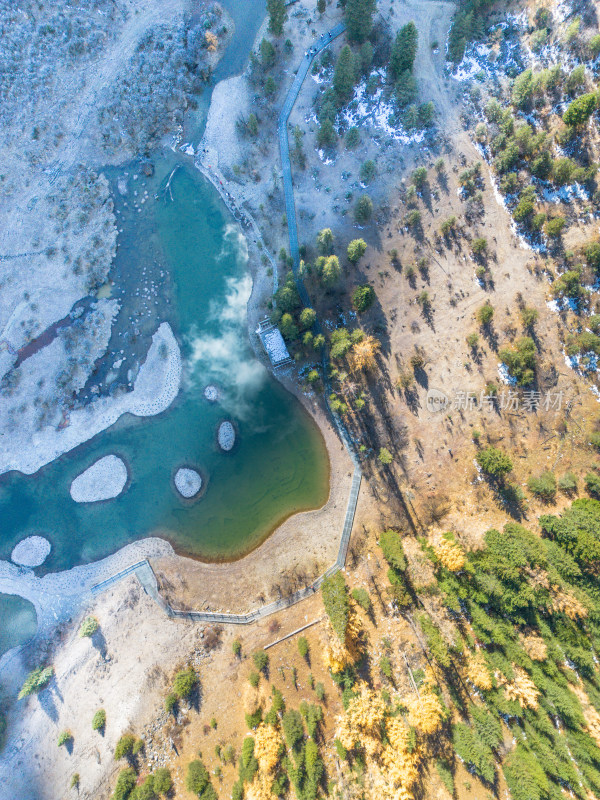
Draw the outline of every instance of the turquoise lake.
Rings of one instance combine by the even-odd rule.
[[[28,601],[18,596],[4,594],[0,594],[0,619],[2,623],[0,627],[0,656],[12,648],[25,643],[35,635],[37,624],[37,617],[34,606]]]
[[[251,285],[245,243],[217,192],[193,166],[191,159],[167,151],[153,155],[155,175],[143,181],[150,197],[139,212],[115,190],[119,178],[140,169],[132,164],[125,170],[106,170],[120,215],[114,294],[135,292],[145,265],[158,263],[165,272],[166,313],[160,317],[170,323],[180,343],[185,367],[182,387],[176,402],[160,416],[140,419],[125,415],[111,428],[30,476],[12,473],[0,477],[0,558],[7,559],[17,541],[35,532],[51,540],[52,552],[37,574],[64,569],[104,557],[131,541],[155,534],[168,539],[178,552],[207,560],[228,560],[241,556],[261,543],[277,525],[294,512],[322,506],[329,494],[329,464],[325,444],[315,424],[301,406],[255,359],[247,337],[245,305]],[[131,480],[125,492],[115,500],[92,504],[75,504],[69,496],[72,479],[102,456],[112,452],[122,457],[128,465]],[[249,46],[264,16],[264,1],[228,0],[223,3],[236,19],[238,31],[215,77],[221,78],[240,70],[247,58]],[[191,505],[176,494],[172,478],[178,467],[188,465],[198,468],[204,478],[203,496]],[[233,421],[238,436],[232,453],[223,453],[216,444],[216,429],[224,418]],[[203,398],[203,390],[209,382],[220,386],[222,401],[212,405]],[[171,182],[172,197],[154,198],[176,165],[180,165]]]

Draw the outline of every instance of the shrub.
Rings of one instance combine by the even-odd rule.
[[[578,127],[585,124],[597,106],[597,97],[596,93],[589,93],[580,96],[573,101],[566,110],[563,116],[563,121],[568,125],[572,127]]]
[[[566,219],[560,216],[555,217],[547,220],[544,227],[547,235],[553,238],[556,238],[560,236],[564,227],[566,224]]]
[[[297,339],[299,335],[299,331],[298,327],[294,322],[293,317],[288,312],[282,315],[279,325],[279,328],[282,335],[287,341],[293,341]]]
[[[535,376],[536,354],[535,342],[528,336],[518,338],[513,347],[502,348],[499,352],[499,357],[506,365],[511,375],[516,378],[519,386],[524,386],[530,384],[533,380]]]
[[[91,616],[87,616],[84,620],[81,625],[79,631],[79,637],[92,637],[99,629],[99,624],[96,618]]]
[[[127,799],[136,785],[137,777],[134,769],[130,767],[120,771],[113,795],[111,800],[127,800]]]
[[[257,671],[252,671],[249,675],[248,679],[250,684],[253,688],[257,688],[259,684],[260,680],[260,675]]]
[[[365,184],[367,184],[371,182],[375,176],[376,170],[376,166],[374,160],[367,160],[361,165],[359,173],[360,181]]]
[[[427,181],[427,169],[424,167],[417,167],[413,172],[411,176],[411,180],[414,186],[418,189],[420,189],[424,187]]]
[[[73,737],[72,733],[68,730],[63,730],[60,734],[58,738],[57,743],[59,747],[70,743],[73,741]]]
[[[331,289],[340,279],[342,272],[338,257],[333,254],[322,261],[320,268],[320,277],[322,282],[326,288]]]
[[[588,473],[585,477],[585,482],[586,488],[589,494],[596,498],[600,498],[600,476],[596,473]]]
[[[526,329],[531,330],[534,326],[537,321],[539,314],[537,309],[530,307],[525,307],[521,309],[521,317],[523,325]]]
[[[50,681],[54,673],[53,667],[45,667],[47,668],[38,667],[29,673],[18,695],[18,699],[21,699],[30,695],[41,691]]]
[[[406,568],[407,564],[400,535],[395,530],[386,530],[381,533],[379,540],[379,544],[382,550],[384,557],[390,566],[402,573]]]
[[[304,637],[300,637],[298,641],[298,649],[299,653],[302,657],[306,659],[308,655],[309,651],[308,640]]]
[[[210,783],[210,776],[206,768],[200,759],[195,759],[188,766],[185,783],[187,790],[199,796],[201,796]]]
[[[388,657],[384,655],[380,659],[379,664],[379,668],[382,674],[387,678],[391,680],[393,676],[392,667],[391,663]]]
[[[309,307],[305,307],[302,311],[299,318],[300,324],[303,329],[308,329],[312,328],[315,323],[316,319],[316,313],[314,309]]]
[[[301,714],[295,710],[288,710],[283,716],[283,730],[286,742],[289,748],[290,746],[293,750],[303,737],[304,733],[304,727]]]
[[[577,491],[577,479],[573,472],[568,472],[558,480],[558,489],[564,493],[569,494]]]
[[[333,253],[334,243],[334,236],[332,230],[329,228],[324,228],[319,231],[316,237],[318,252],[325,256],[331,255]]]
[[[114,759],[119,760],[132,755],[136,744],[136,737],[132,734],[127,733],[121,736],[115,748]]]
[[[330,119],[324,119],[317,131],[317,144],[319,148],[331,148],[335,147],[337,140],[337,134]]]
[[[349,601],[346,583],[341,572],[337,572],[333,575],[325,578],[322,584],[321,591],[325,609],[331,623],[333,629],[341,641],[345,642],[346,631],[349,613]]]
[[[245,713],[245,719],[246,725],[249,730],[253,730],[256,729],[263,719],[262,711],[261,707],[257,707],[252,713]]]
[[[336,360],[344,358],[352,346],[352,342],[350,338],[350,334],[346,328],[338,328],[332,332],[330,339],[331,349],[331,357]]]
[[[486,252],[488,244],[486,238],[482,237],[478,237],[472,240],[471,245],[472,252],[476,255],[481,255]]]
[[[367,612],[369,612],[371,608],[371,602],[370,597],[368,592],[365,588],[359,587],[361,588],[354,588],[351,593],[352,597],[358,604],[362,608]]]
[[[371,198],[364,193],[358,200],[355,206],[354,213],[355,220],[360,223],[363,224],[367,222],[371,219],[373,212],[373,204]]]
[[[494,307],[487,300],[486,303],[478,309],[477,314],[477,318],[481,326],[485,327],[489,326],[494,314]]]
[[[177,673],[174,679],[173,686],[173,691],[178,699],[187,699],[192,695],[198,684],[198,678],[192,667],[191,667],[186,670],[182,670]]]
[[[234,655],[239,658],[241,655],[242,646],[240,641],[237,639],[235,639],[232,644],[232,650]]]
[[[453,742],[457,755],[464,761],[466,766],[471,769],[485,781],[490,784],[494,782],[495,774],[495,761],[493,753],[468,725],[460,723],[453,726]]]
[[[361,238],[352,240],[348,245],[347,253],[348,260],[353,263],[357,263],[364,254],[367,246],[365,241]]]
[[[267,653],[263,650],[253,652],[253,661],[256,668],[259,672],[265,672],[268,666],[269,658]]]
[[[106,713],[104,709],[99,709],[94,715],[92,722],[92,729],[95,731],[103,731],[106,725]]]
[[[557,488],[557,482],[553,473],[548,471],[543,473],[538,477],[530,477],[528,480],[528,487],[533,494],[541,499],[545,502],[549,502],[555,499]]]
[[[393,461],[393,457],[389,449],[385,447],[381,447],[379,451],[378,458],[381,464],[386,465],[390,465]]]
[[[154,790],[159,795],[167,795],[172,790],[173,784],[171,773],[169,769],[165,767],[160,767],[153,773],[154,783]]]
[[[584,248],[584,252],[586,261],[590,267],[597,271],[600,269],[600,242],[594,241],[587,243]]]
[[[356,288],[352,296],[352,304],[358,313],[364,313],[372,306],[375,299],[375,293],[373,288],[370,285],[366,284]]]
[[[360,143],[360,131],[356,126],[352,126],[347,132],[345,138],[345,147],[351,150],[356,148]]]
[[[176,708],[178,703],[178,699],[177,695],[172,692],[166,695],[165,702],[165,710],[169,713],[173,713]]]
[[[499,479],[503,479],[505,475],[512,471],[513,467],[512,462],[507,454],[496,448],[490,446],[481,450],[477,454],[476,459],[482,470],[489,476]]]
[[[475,332],[471,332],[473,333],[468,334],[466,338],[467,345],[474,350],[477,346],[479,341],[479,335]]]

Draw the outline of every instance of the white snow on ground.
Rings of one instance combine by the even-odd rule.
[[[555,7],[555,12],[557,17],[560,22],[564,22],[567,18],[573,14],[573,11],[570,3],[566,2],[566,0],[557,0]]]
[[[508,368],[504,363],[500,363],[498,367],[498,372],[500,379],[503,383],[514,387],[517,383],[517,379],[510,375]]]
[[[227,421],[223,421],[219,427],[218,432],[218,443],[222,450],[229,451],[233,448],[235,441],[235,430],[231,422]]]
[[[114,498],[121,494],[126,484],[128,476],[127,468],[122,459],[115,455],[108,455],[98,460],[73,480],[70,489],[70,493],[73,500],[78,503],[84,503],[95,502]]]
[[[383,88],[378,88],[372,95],[367,92],[365,79],[356,87],[353,98],[343,112],[342,117],[349,126],[363,127],[367,123],[381,130],[387,135],[404,144],[420,143],[426,134],[424,130],[406,131],[401,124],[394,125],[392,121],[396,115],[396,109],[391,98],[386,100],[383,95]],[[375,71],[383,78],[385,74],[384,70]]]
[[[197,471],[190,468],[181,468],[177,470],[174,478],[174,482],[177,490],[184,498],[189,499],[193,497],[200,491],[202,484],[202,479],[200,475]]]
[[[133,391],[112,397],[104,397],[70,413],[65,412],[64,423],[58,426],[48,425],[39,432],[33,423],[12,428],[4,428],[4,435],[0,441],[0,474],[13,469],[30,474],[114,424],[121,415],[128,412],[136,416],[151,416],[161,413],[173,402],[179,391],[181,376],[181,360],[179,347],[168,323],[162,323],[155,333],[145,361],[138,374]],[[31,361],[41,354],[36,354],[27,361]]]
[[[561,187],[554,187],[550,185],[544,185],[541,189],[541,193],[542,197],[545,201],[557,204],[561,202],[570,203],[576,198],[585,202],[589,200],[589,196],[584,187],[577,183],[569,185],[565,185]]]
[[[51,545],[49,541],[43,537],[35,535],[21,540],[14,548],[11,555],[11,560],[16,564],[27,567],[35,567],[41,565],[47,558],[51,550]]]

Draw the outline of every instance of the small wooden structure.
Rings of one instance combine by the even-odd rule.
[[[293,363],[280,330],[274,325],[268,317],[260,321],[256,332],[259,336],[273,367]]]

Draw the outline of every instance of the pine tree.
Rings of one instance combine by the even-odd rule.
[[[418,41],[418,33],[415,24],[411,21],[401,28],[397,34],[394,43],[390,59],[390,70],[395,81],[406,71],[411,72],[413,68],[414,62],[416,56]]]
[[[341,51],[336,64],[333,81],[333,86],[337,97],[340,103],[346,103],[351,99],[356,78],[355,71],[355,62],[353,54],[349,46],[345,45]]]
[[[375,0],[347,0],[345,11],[345,18],[349,40],[356,43],[362,43],[368,38],[372,30],[373,24],[372,18],[375,11],[376,5]]]
[[[276,36],[281,36],[283,32],[283,27],[288,16],[285,4],[285,0],[267,0],[267,8],[269,16],[269,32]]]

